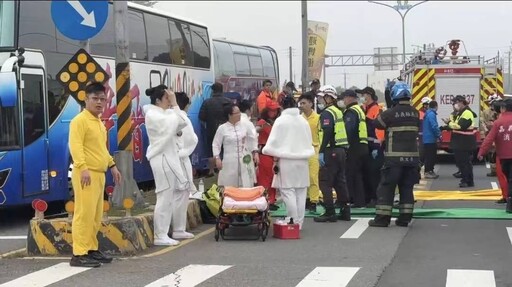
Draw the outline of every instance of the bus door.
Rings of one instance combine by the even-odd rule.
[[[48,178],[49,160],[48,118],[48,104],[45,79],[46,79],[45,71],[41,68],[21,68],[20,72],[21,84],[21,105],[22,123],[21,127],[22,135],[22,164],[23,196],[27,197],[49,192],[49,182]]]

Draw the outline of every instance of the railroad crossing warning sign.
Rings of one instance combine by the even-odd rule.
[[[80,49],[68,62],[57,75],[58,81],[62,84],[68,94],[69,93],[77,102],[83,105],[86,96],[85,91],[85,87],[92,82],[99,82],[103,84],[110,79],[107,73],[84,49]]]

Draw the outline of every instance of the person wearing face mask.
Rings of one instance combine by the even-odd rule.
[[[153,88],[147,89],[146,94],[151,98],[151,104],[144,106],[145,118],[145,123],[150,144],[147,149],[146,156],[150,164],[153,174],[155,183],[156,203],[154,211],[154,245],[178,245],[180,242],[168,236],[170,226],[176,205],[176,193],[188,193],[190,189],[190,183],[184,171],[180,160],[178,142],[178,133],[182,131],[187,125],[186,116],[181,112],[177,102],[175,94],[164,85],[160,85]]]
[[[344,121],[349,144],[349,148],[347,154],[347,164],[350,168],[347,169],[347,182],[352,202],[354,207],[362,207],[366,206],[366,202],[363,179],[364,165],[369,160],[368,149],[368,132],[365,114],[362,109],[358,104],[358,97],[355,91],[351,90],[345,90],[342,95],[347,110],[344,113]]]
[[[250,140],[247,140],[251,133],[241,121],[241,112],[237,105],[230,103],[224,106],[224,113],[228,120],[227,122],[219,126],[214,137],[212,147],[214,157],[216,161],[216,165],[219,170],[218,183],[219,186],[241,187],[245,188],[254,187],[254,181],[250,174],[250,167],[251,161],[257,161],[257,157],[254,156],[257,150],[252,151],[253,156],[251,157],[251,152],[249,148]],[[223,149],[223,159],[220,158],[221,149]]]
[[[349,144],[343,118],[343,112],[336,105],[337,96],[335,88],[330,85],[321,88],[319,95],[321,104],[325,104],[325,109],[321,112],[320,119],[320,131],[319,135],[320,143],[319,154],[318,158],[320,166],[319,177],[319,183],[323,196],[323,201],[325,208],[325,213],[319,216],[314,218],[314,222],[336,222],[338,219],[346,221],[351,221],[349,200],[349,196],[346,179],[346,150]],[[340,207],[340,213],[337,217],[336,215],[332,191],[334,187]]]
[[[449,123],[449,127],[452,131],[452,135],[450,143],[450,148],[453,150],[456,164],[461,173],[461,180],[459,187],[463,188],[472,187],[474,186],[473,173],[473,167],[471,161],[472,155],[476,148],[477,147],[475,134],[478,132],[477,127],[475,127],[475,119],[477,115],[471,110],[465,97],[458,95],[453,100],[455,109],[459,112],[455,120]]]
[[[361,90],[356,90],[356,93],[361,94],[364,101],[363,108],[365,112],[368,132],[368,139],[369,157],[364,167],[365,171],[363,174],[367,207],[374,207],[376,200],[376,192],[380,179],[380,170],[382,166],[384,158],[382,146],[384,139],[384,131],[375,128],[373,122],[382,111],[381,107],[378,104],[378,98],[374,89],[370,87],[367,87]]]

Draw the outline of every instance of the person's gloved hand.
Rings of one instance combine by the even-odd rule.
[[[324,153],[319,153],[318,159],[319,161],[319,163],[321,167],[325,166],[324,155]]]
[[[378,150],[376,149],[372,151],[371,154],[373,159],[376,159],[378,155]]]

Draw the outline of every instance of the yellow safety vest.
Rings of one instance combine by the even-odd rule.
[[[333,116],[334,120],[334,125],[335,147],[348,147],[348,140],[346,132],[345,125],[343,119],[343,115],[342,111],[337,108],[333,105],[332,105],[325,109]],[[319,137],[320,145],[322,145],[323,135],[323,129],[319,127]],[[331,146],[328,142],[327,147]]]
[[[461,118],[464,119],[471,120],[471,126],[467,128],[467,131],[461,131],[457,129],[454,129],[453,132],[455,133],[467,135],[471,135],[476,133],[477,132],[475,129],[476,123],[476,119],[473,115],[473,112],[469,110],[465,110],[463,113],[456,118],[455,123],[458,124],[458,122]]]
[[[359,128],[358,126],[359,133],[360,143],[364,144],[368,144],[368,136],[365,113],[363,112],[362,108],[358,105],[354,105],[349,108],[353,110],[355,110],[359,117]]]

